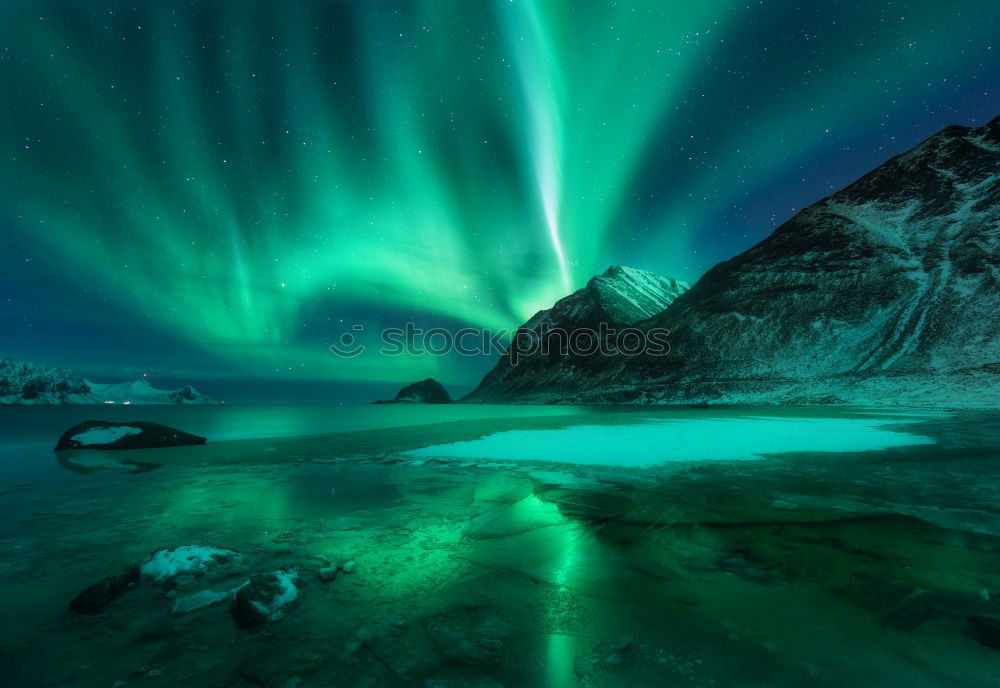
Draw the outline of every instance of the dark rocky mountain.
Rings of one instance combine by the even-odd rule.
[[[666,309],[638,325],[645,329],[660,327],[670,329],[670,356],[596,360],[586,376],[567,378],[555,389],[544,379],[533,385],[521,379],[510,385],[491,372],[484,381],[523,401],[773,403],[816,402],[995,405],[1000,398],[1000,124],[1000,117],[980,128],[949,127],[907,152],[894,158],[845,189],[804,210],[748,251],[713,268]]]
[[[90,395],[90,389],[85,379],[69,370],[25,362],[16,362],[6,358],[0,358],[0,402],[11,403],[53,403],[47,399],[69,399],[75,395]]]
[[[406,386],[401,389],[393,400],[377,401],[372,403],[380,404],[395,403],[412,403],[443,404],[452,403],[452,399],[445,388],[436,380],[429,378]]]
[[[87,404],[112,403],[149,404],[210,404],[216,401],[198,392],[189,385],[176,390],[163,390],[155,388],[144,378],[130,382],[103,384],[87,380],[72,371],[28,362],[16,362],[6,358],[0,358],[0,404]]]
[[[470,401],[498,401],[517,398],[524,394],[559,394],[586,384],[593,375],[604,373],[606,366],[621,366],[623,362],[619,356],[603,356],[594,351],[599,345],[601,351],[614,352],[620,343],[617,337],[623,330],[662,311],[689,287],[687,283],[645,271],[621,266],[612,266],[602,274],[591,279],[585,287],[559,301],[550,309],[540,311],[518,329],[524,355],[512,356],[510,351],[465,400]]]

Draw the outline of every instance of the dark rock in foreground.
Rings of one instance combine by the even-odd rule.
[[[430,378],[411,384],[401,389],[393,400],[379,401],[373,402],[377,404],[394,403],[414,403],[441,404],[452,403],[452,399],[445,388],[436,380]]]
[[[995,650],[1000,650],[1000,616],[973,615],[969,619],[969,626],[965,633],[982,644]]]
[[[70,609],[79,613],[93,615],[102,613],[107,607],[112,602],[123,593],[139,584],[140,580],[139,566],[134,566],[122,574],[111,576],[89,587],[72,600],[69,605]]]
[[[187,433],[164,425],[142,421],[123,423],[94,420],[90,420],[79,424],[68,430],[61,436],[54,451],[73,449],[125,450],[205,444],[206,438]]]

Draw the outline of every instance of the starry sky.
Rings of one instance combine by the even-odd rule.
[[[1000,15],[995,0],[800,1],[662,0],[623,2],[416,0],[335,2],[7,0],[0,9],[0,354],[74,368],[97,379],[120,379],[148,372],[155,383],[192,382],[210,393],[308,389],[349,396],[368,385],[390,387],[431,375],[460,390],[473,387],[492,359],[424,356],[335,358],[326,348],[357,323],[367,338],[384,326],[511,328],[613,264],[625,264],[693,282],[715,263],[748,249],[790,216],[949,124],[979,125],[1000,113]]]

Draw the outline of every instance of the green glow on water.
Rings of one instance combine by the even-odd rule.
[[[930,438],[905,432],[901,427],[907,421],[883,419],[734,417],[655,421],[645,423],[601,426],[586,425],[550,430],[515,430],[495,433],[478,440],[427,447],[406,452],[408,456],[443,458],[477,458],[495,460],[527,460],[591,465],[648,466],[671,462],[700,461],[735,461],[758,460],[768,455],[792,452],[856,452],[880,450],[898,446],[934,444]]]

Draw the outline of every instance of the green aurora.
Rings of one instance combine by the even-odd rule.
[[[325,348],[356,322],[370,332],[410,320],[425,325],[510,328],[616,262],[692,281],[713,264],[749,247],[796,211],[943,126],[997,114],[996,0],[820,3],[700,1],[580,2],[154,2],[130,4],[47,1],[8,3],[2,11],[0,58],[5,163],[0,181],[5,315],[26,328],[8,334],[8,351],[30,358],[38,350],[58,364],[122,359],[108,341],[138,342],[146,351],[129,351],[130,367],[158,366],[190,376],[295,377],[308,380],[407,381],[427,376],[467,384],[490,363],[429,356],[335,358]],[[40,317],[38,304],[56,298],[73,312]],[[67,337],[60,319],[80,325]]]

